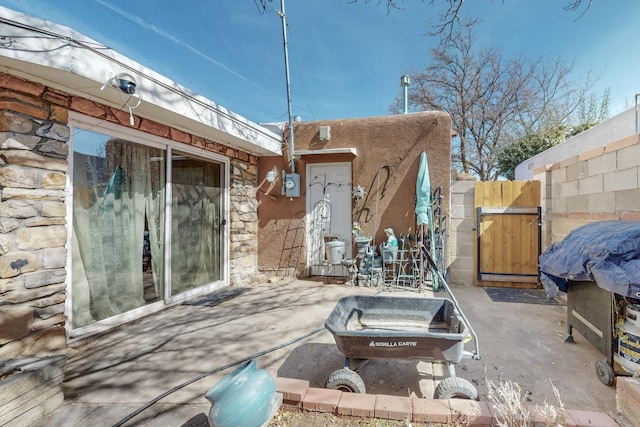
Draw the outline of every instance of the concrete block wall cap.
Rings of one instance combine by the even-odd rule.
[[[605,154],[610,152],[615,151],[631,146],[638,144],[640,141],[640,134],[638,134],[607,144],[605,147]]]

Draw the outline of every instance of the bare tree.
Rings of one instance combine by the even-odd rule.
[[[483,180],[496,180],[499,175],[497,160],[500,149],[527,134],[544,128],[566,124],[574,113],[589,86],[578,87],[571,82],[570,75],[573,65],[565,65],[561,59],[550,63],[541,58],[531,60],[524,57],[504,58],[499,50],[494,47],[475,49],[472,24],[456,28],[448,42],[431,50],[432,61],[423,71],[411,73],[412,84],[409,90],[408,102],[412,111],[443,110],[450,114],[457,136],[452,155],[453,166],[460,170],[475,175]],[[399,97],[391,110],[398,113],[401,102]]]
[[[430,5],[439,4],[445,4],[446,8],[444,12],[440,17],[438,23],[430,23],[433,29],[430,35],[439,35],[442,40],[451,40],[457,27],[468,25],[468,22],[474,23],[478,20],[462,20],[461,16],[464,0],[427,0]],[[585,14],[592,4],[592,0],[567,0],[563,9],[570,12],[580,12],[578,18]],[[403,0],[362,0],[365,4],[374,1],[378,4],[385,3],[387,8],[388,13],[393,9],[402,9]],[[360,0],[350,0],[349,3],[355,3]],[[497,0],[502,4],[506,0]],[[273,0],[261,0],[262,2]]]

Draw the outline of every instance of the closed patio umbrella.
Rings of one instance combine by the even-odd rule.
[[[419,226],[432,224],[433,220],[431,189],[427,157],[426,152],[422,151],[420,158],[419,168],[416,185],[416,206],[415,210],[416,216],[416,225]]]
[[[415,210],[416,216],[416,230],[419,234],[420,266],[420,286],[422,289],[424,278],[424,255],[422,246],[425,242],[425,237],[427,230],[429,238],[431,255],[435,262],[433,214],[432,193],[429,174],[427,155],[424,149],[420,156],[420,161],[416,185],[416,206]],[[434,290],[438,291],[437,283],[434,276]]]

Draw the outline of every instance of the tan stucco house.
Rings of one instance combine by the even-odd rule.
[[[442,217],[449,212],[451,153],[451,119],[446,113],[433,112],[317,122],[294,122],[295,144],[289,145],[287,126],[259,125],[238,115],[73,30],[0,7],[2,32],[8,42],[0,44],[0,358],[64,352],[72,341],[110,329],[223,286],[240,284],[263,272],[283,272],[288,275],[346,275],[346,270],[327,266],[316,245],[318,237],[342,239],[348,247],[345,257],[353,256],[350,233],[355,220],[377,246],[385,240],[384,228],[392,228],[399,234],[415,233],[415,195],[420,155],[427,152],[433,187],[441,187]],[[330,213],[318,235],[319,216]],[[285,184],[293,176],[297,180],[291,188]],[[329,210],[318,209],[321,200]]]
[[[424,112],[377,117],[306,122],[294,122],[294,147],[285,142],[283,156],[262,156],[258,161],[259,268],[265,271],[276,271],[279,275],[291,269],[302,275],[347,276],[344,266],[327,264],[325,241],[335,239],[346,243],[345,259],[356,255],[352,237],[353,222],[357,222],[365,235],[371,238],[376,251],[380,255],[379,245],[387,240],[385,229],[392,228],[397,237],[415,235],[416,184],[421,153],[426,151],[432,188],[441,188],[439,205],[443,219],[449,215],[451,170],[451,147],[452,133],[450,116],[443,112]],[[281,179],[269,183],[268,174],[278,177],[287,176],[293,169],[300,179],[297,197],[289,197]],[[356,197],[357,192],[359,188],[365,191],[363,197]]]

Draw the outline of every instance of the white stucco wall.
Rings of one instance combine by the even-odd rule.
[[[548,164],[556,163],[580,154],[590,150],[627,137],[636,134],[636,111],[634,107],[617,115],[573,137],[562,143],[534,156],[517,166],[515,172],[515,180],[532,180],[535,170]]]

